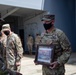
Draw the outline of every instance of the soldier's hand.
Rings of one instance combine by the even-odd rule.
[[[16,66],[20,66],[21,62],[16,62]]]
[[[53,69],[55,68],[60,64],[56,61],[50,64],[50,68]]]

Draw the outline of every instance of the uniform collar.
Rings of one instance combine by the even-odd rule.
[[[54,32],[56,29],[54,26],[49,32],[46,32],[45,30],[45,34],[49,34]]]

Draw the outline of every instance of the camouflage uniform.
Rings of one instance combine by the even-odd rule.
[[[20,71],[20,67],[22,66],[16,66],[16,62],[21,62],[21,61],[23,50],[20,38],[19,39],[18,35],[12,32],[13,33],[9,36],[7,36],[6,49],[6,54],[7,64],[7,68],[11,70],[14,70],[18,72]]]
[[[36,35],[35,42],[35,48],[37,48],[37,46],[41,41],[41,36],[40,35]]]
[[[6,61],[7,65],[7,68],[13,71],[15,71],[19,72],[20,70],[20,65],[19,67],[20,64],[23,52],[23,50],[20,38],[19,39],[18,35],[12,32],[9,24],[4,24],[2,27],[2,32],[7,36],[6,45],[6,59],[7,63]]]
[[[42,36],[41,42],[44,44],[53,44],[55,47],[54,57],[54,61],[57,61],[59,64],[56,68],[52,69],[50,67],[43,65],[42,67],[43,75],[64,75],[65,73],[65,69],[64,65],[67,61],[69,58],[71,53],[71,49],[69,40],[68,39],[64,33],[64,32],[59,29],[54,28],[52,31],[53,32],[45,33],[47,32],[43,33],[42,33],[41,37]]]
[[[6,69],[6,64],[5,64],[3,59],[0,55],[0,75],[22,75],[22,74],[11,70],[7,68]]]
[[[0,58],[0,75],[6,75],[9,74],[5,71],[6,69],[6,64],[5,66],[4,61],[1,55]]]
[[[5,61],[6,63],[6,39],[7,39],[6,35],[1,34],[3,35],[1,36],[0,37],[0,54],[3,58]]]
[[[27,45],[29,53],[30,54],[32,54],[33,44],[33,38],[30,34],[30,36],[28,36],[27,41]]]

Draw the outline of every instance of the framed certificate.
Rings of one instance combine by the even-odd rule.
[[[37,64],[50,65],[51,62],[53,62],[54,50],[54,46],[52,45],[39,44],[37,47],[37,51],[35,57],[35,62],[39,63]]]

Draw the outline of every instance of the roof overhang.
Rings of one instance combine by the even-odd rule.
[[[26,18],[30,16],[32,16],[40,14],[44,12],[45,11],[33,9],[25,8],[17,7],[5,5],[1,5],[0,3],[0,14],[2,19],[3,19],[9,16],[20,16]]]

